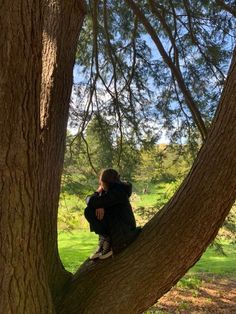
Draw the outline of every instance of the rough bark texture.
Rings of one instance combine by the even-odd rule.
[[[41,97],[41,111],[40,124],[41,128],[40,139],[40,215],[43,237],[44,253],[49,275],[49,283],[54,295],[68,278],[71,275],[65,271],[58,254],[57,241],[57,212],[59,199],[61,175],[63,166],[66,131],[67,124],[72,83],[72,74],[76,50],[77,41],[85,13],[85,6],[83,1],[73,0],[74,1],[47,0],[44,10],[43,49],[43,63]]]
[[[0,107],[1,154],[0,159],[0,198],[1,202],[0,261],[1,278],[0,291],[1,298],[0,313],[54,313],[53,299],[68,278],[68,274],[64,269],[59,258],[57,248],[57,210],[60,187],[60,179],[63,163],[63,155],[70,96],[72,83],[72,74],[77,40],[85,13],[84,1],[20,1],[1,1],[1,42]]]
[[[38,149],[39,127],[39,104],[41,73],[41,13],[39,1],[7,1],[1,1],[0,40],[1,45],[0,56],[0,154],[0,280],[0,313],[15,313],[19,314],[44,313],[53,313],[50,291],[47,282],[47,276],[42,249],[41,232],[39,223],[38,206],[39,197],[38,190]]]
[[[65,290],[64,300],[60,300],[57,312],[65,314],[84,313],[141,313],[153,304],[179,280],[194,263],[198,260],[209,244],[213,240],[236,198],[236,72],[235,54],[229,75],[211,131],[192,168],[190,173],[179,190],[166,206],[147,224],[138,239],[126,250],[112,259],[100,262],[86,262],[77,273]]]

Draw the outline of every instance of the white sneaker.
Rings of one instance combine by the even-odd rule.
[[[101,259],[105,259],[113,255],[113,252],[111,247],[110,240],[106,239],[103,244],[102,250],[99,254],[98,258]]]
[[[99,244],[97,250],[92,254],[91,254],[89,258],[92,260],[98,258],[101,254],[103,250],[103,246],[105,239],[105,237],[101,235],[99,235]]]
[[[113,255],[113,251],[111,250],[105,254],[101,253],[100,254],[98,258],[100,259],[104,259],[108,258]]]
[[[94,252],[94,253],[90,255],[89,259],[91,260],[99,258],[99,257],[101,254],[101,252],[99,250],[98,248],[98,250]]]

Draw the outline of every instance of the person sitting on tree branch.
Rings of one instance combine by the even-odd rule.
[[[97,190],[94,194],[87,196],[86,200],[87,206],[84,211],[84,214],[90,225],[90,231],[93,231],[99,235],[99,245],[97,250],[90,257],[90,259],[104,259],[120,252],[127,247],[130,243],[134,241],[142,229],[136,226],[136,222],[129,199],[132,192],[132,185],[131,183],[120,180],[120,176],[116,170],[110,168],[102,171],[99,180],[99,186]]]

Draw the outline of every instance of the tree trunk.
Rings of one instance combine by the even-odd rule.
[[[0,271],[1,275],[0,292],[1,297],[0,306],[0,313],[18,313],[22,314],[39,313],[53,313],[50,291],[47,282],[47,276],[45,264],[42,254],[42,236],[39,223],[38,161],[39,117],[41,69],[41,36],[42,32],[40,26],[41,10],[39,1],[16,1],[1,1],[0,40],[1,45],[0,56],[0,147],[0,238]]]
[[[43,65],[41,92],[41,111],[40,124],[41,128],[40,137],[40,207],[40,215],[43,238],[44,253],[49,276],[49,282],[53,295],[59,293],[61,287],[71,274],[65,271],[59,257],[57,243],[57,213],[59,200],[61,176],[63,167],[65,143],[70,98],[72,85],[72,73],[74,64],[77,45],[77,41],[85,13],[85,6],[83,1],[66,1],[57,0],[55,1],[47,0],[44,12],[43,55],[42,61]]]
[[[60,180],[63,163],[63,156],[72,80],[72,76],[77,40],[85,13],[84,1],[46,1],[42,2],[18,1],[9,2],[5,1],[1,5],[1,96],[1,114],[0,118],[1,138],[0,179],[1,219],[1,231],[0,235],[1,245],[0,255],[1,279],[1,313],[53,313],[54,309],[52,300],[68,279],[68,274],[64,269],[58,255],[57,244],[57,211],[60,188]]]
[[[189,174],[180,188],[168,204],[147,223],[138,239],[122,253],[109,260],[94,262],[87,261],[77,272],[67,288],[64,298],[58,304],[57,312],[65,314],[84,313],[141,313],[152,305],[178,281],[186,272],[189,268],[195,264],[210,243],[215,237],[218,231],[236,198],[236,70],[236,57],[235,53],[229,74],[212,128],[205,144],[202,148]]]

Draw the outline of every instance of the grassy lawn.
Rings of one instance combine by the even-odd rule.
[[[79,266],[92,252],[97,246],[97,236],[93,233],[88,232],[90,231],[73,231],[72,233],[60,232],[58,236],[59,240],[59,251],[63,262],[66,268],[67,269],[74,273]],[[227,256],[219,255],[213,248],[209,248],[203,255],[201,259],[190,269],[188,274],[192,276],[199,273],[206,273],[226,275],[230,275],[236,278],[236,245],[229,244],[229,242],[225,241],[221,244],[223,244],[223,248]]]
[[[163,197],[166,192],[166,191],[168,184],[164,182],[160,182],[162,183],[155,184],[151,184],[148,189],[148,192],[144,194],[141,189],[140,187],[134,188],[134,192],[138,196],[133,198],[135,199],[131,200],[132,205],[134,208],[141,207],[151,207],[156,205],[157,201],[163,199]]]
[[[59,248],[59,252],[65,268],[71,272],[75,272],[78,267],[83,263],[97,246],[97,236],[93,233],[88,232],[90,231],[76,231],[78,232],[73,231],[72,233],[68,232],[59,232],[58,236]]]
[[[201,258],[194,266],[192,269],[190,269],[189,273],[212,273],[220,275],[226,275],[233,274],[236,279],[236,245],[231,244],[227,241],[222,241],[223,249],[226,255],[225,256],[217,253],[216,252],[213,248],[208,248]]]

